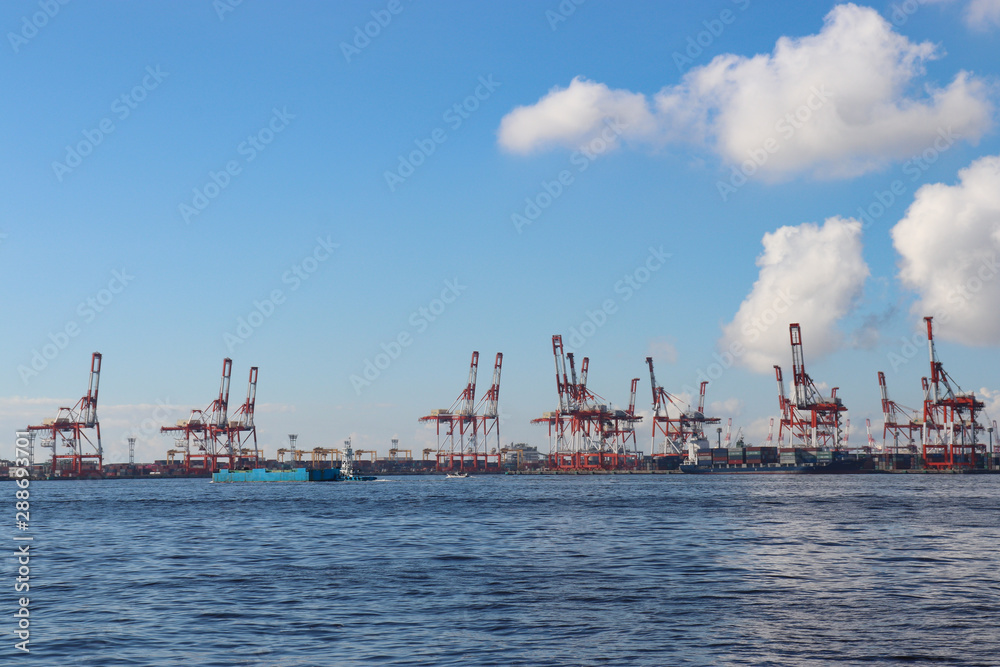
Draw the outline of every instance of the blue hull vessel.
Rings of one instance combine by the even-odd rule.
[[[212,478],[213,482],[225,483],[236,482],[296,482],[319,481],[372,481],[377,477],[352,474],[343,474],[341,470],[336,468],[313,470],[298,468],[291,470],[268,470],[260,468],[251,470],[239,471],[231,471],[227,469],[223,469],[213,474]]]

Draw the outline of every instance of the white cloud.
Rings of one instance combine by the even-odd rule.
[[[968,140],[976,141],[992,123],[992,109],[984,82],[962,71],[944,89],[925,84],[922,97],[908,96],[929,61],[941,55],[931,42],[912,43],[874,10],[846,3],[831,10],[820,33],[799,38],[781,37],[771,53],[748,57],[726,54],[688,72],[680,84],[666,87],[652,97],[577,78],[565,89],[554,89],[534,105],[516,108],[501,120],[498,143],[509,151],[526,153],[552,145],[579,146],[593,137],[607,120],[617,118],[623,124],[622,139],[655,145],[673,142],[694,142],[712,149],[728,164],[739,165],[756,158],[754,172],[771,179],[808,171],[822,176],[849,177],[870,171],[926,147],[939,131],[948,129]]]
[[[985,405],[985,412],[990,420],[995,420],[1000,419],[1000,390],[991,390],[985,387],[981,387],[977,393],[977,398],[983,401]],[[1000,438],[1000,433],[994,432],[994,443]],[[992,421],[990,421],[986,426],[992,426]],[[986,423],[985,418],[981,422]]]
[[[677,360],[677,352],[676,348],[670,341],[664,338],[651,339],[647,347],[646,355],[653,358],[655,362],[661,362],[669,364],[674,364]]]
[[[714,401],[709,404],[707,414],[718,416],[733,417],[738,417],[742,415],[745,402],[741,399],[732,397],[721,401]]]
[[[746,438],[746,442],[761,445],[765,443],[770,425],[770,418],[764,417],[753,420],[744,429],[744,434]],[[776,447],[778,426],[774,426],[773,443]]]
[[[59,407],[73,405],[80,399],[36,398],[17,396],[0,397],[0,418],[22,422],[26,425],[30,422],[32,424],[40,424],[45,417],[55,417]]]
[[[892,230],[893,244],[901,256],[899,277],[905,286],[917,292],[919,299],[913,309],[914,315],[935,316],[940,325],[936,330],[941,338],[972,345],[1000,345],[1000,263],[1000,156],[988,156],[978,160],[959,172],[959,184],[928,184],[919,189],[905,216]]]
[[[575,77],[567,88],[554,88],[534,105],[517,107],[502,118],[498,134],[499,144],[511,152],[526,153],[552,145],[560,145],[571,148],[582,146],[601,133],[609,122],[617,122],[631,136],[650,131],[655,123],[644,95],[621,90],[611,90],[605,85]],[[609,135],[617,141],[617,132]]]
[[[667,405],[668,414],[675,417],[683,413],[697,408],[699,397],[686,391],[682,391],[675,393],[665,387],[666,391],[676,400],[677,406],[672,403]],[[657,377],[658,384],[663,385],[659,377]]]
[[[1000,0],[971,0],[965,12],[964,18],[967,25],[972,28],[979,30],[987,30],[993,27],[1000,26]]]
[[[790,356],[789,323],[800,322],[807,361],[828,354],[841,346],[842,338],[835,326],[840,319],[849,313],[862,294],[869,269],[862,256],[861,222],[835,217],[826,220],[822,226],[811,223],[794,226],[785,226],[763,236],[764,251],[757,261],[759,276],[731,322],[724,326],[719,346],[723,353],[733,353],[737,363],[759,372],[769,372],[775,364],[786,365]]]

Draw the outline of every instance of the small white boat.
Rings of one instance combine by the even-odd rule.
[[[447,473],[445,478],[468,478],[469,474],[465,472],[460,472],[456,473]]]

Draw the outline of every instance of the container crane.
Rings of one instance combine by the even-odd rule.
[[[699,447],[709,445],[703,431],[706,424],[718,424],[722,419],[715,417],[705,417],[704,409],[708,381],[704,381],[700,384],[697,410],[692,410],[689,405],[672,395],[656,382],[652,357],[646,357],[646,362],[649,367],[653,401],[652,457],[682,454],[687,450],[688,459],[697,462],[697,452]],[[670,417],[669,408],[672,404],[679,414],[676,418]],[[663,437],[658,448],[657,441],[658,434]]]
[[[174,426],[161,426],[161,433],[175,433],[175,448],[184,450],[184,468],[186,473],[199,472],[217,472],[220,468],[220,462],[225,462],[225,467],[232,469],[235,463],[234,450],[228,418],[229,391],[232,367],[232,360],[228,357],[224,359],[218,397],[204,410],[193,409],[187,419],[178,420]]]
[[[904,440],[907,451],[913,453],[917,451],[916,443],[922,430],[922,423],[917,417],[916,411],[901,405],[890,399],[884,372],[878,371],[877,375],[880,390],[881,404],[883,416],[883,450],[888,450],[887,438],[892,433],[892,450],[895,455],[899,455],[900,437]]]
[[[495,433],[499,445],[499,423],[498,407],[500,371],[503,355],[498,354],[494,370],[493,383],[485,397],[486,414],[477,415],[476,392],[479,358],[479,351],[474,351],[471,358],[467,383],[451,408],[434,410],[428,415],[418,419],[423,422],[433,422],[436,427],[438,445],[436,467],[442,471],[470,469],[488,469],[499,468],[499,453],[489,453],[486,436]]]
[[[977,399],[973,392],[963,392],[945,370],[936,353],[933,334],[933,317],[925,317],[931,375],[923,380],[925,395],[923,409],[923,456],[925,465],[934,468],[972,468],[977,466],[977,458],[985,455],[985,446],[978,441],[978,436],[984,429],[977,421],[977,414],[985,408],[985,404]]]
[[[791,399],[785,397],[784,384],[780,367],[775,366],[782,416],[779,432],[779,441],[783,441],[783,432],[788,429],[791,442],[797,439],[804,443],[809,443],[824,450],[837,449],[840,445],[840,413],[847,410],[834,389],[829,397],[822,396],[809,375],[806,371],[800,325],[794,322],[789,328],[792,355],[793,377],[793,391]]]
[[[92,355],[88,391],[73,407],[60,407],[55,418],[44,419],[42,425],[27,426],[28,432],[41,432],[40,446],[52,449],[51,475],[61,477],[100,477],[103,473],[103,451],[97,407],[102,355],[96,351]],[[88,434],[92,429],[95,437],[92,441]],[[61,460],[69,465],[60,465]],[[60,453],[68,449],[70,453]]]
[[[634,467],[638,462],[638,454],[635,450],[634,423],[642,419],[627,410],[616,410],[588,387],[589,357],[582,358],[581,374],[577,377],[574,353],[564,353],[561,334],[552,336],[552,343],[559,408],[531,421],[548,425],[550,444],[549,467],[564,469],[617,469]]]

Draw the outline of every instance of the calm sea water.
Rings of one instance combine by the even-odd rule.
[[[31,655],[13,651],[12,617],[5,613],[3,664],[75,665],[296,666],[331,665],[747,665],[888,664],[1000,665],[1000,476],[631,476],[603,477],[408,477],[363,484],[211,484],[203,480],[32,483]],[[4,608],[15,610],[13,543],[7,535]],[[13,506],[13,484],[1,487]]]

